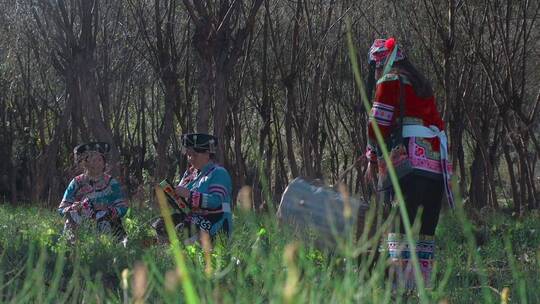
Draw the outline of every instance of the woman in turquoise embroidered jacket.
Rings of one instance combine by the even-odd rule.
[[[232,230],[231,200],[232,184],[230,176],[226,169],[216,164],[214,160],[217,146],[217,138],[208,134],[199,133],[182,135],[183,153],[187,156],[190,166],[183,176],[180,182],[175,188],[176,193],[192,208],[190,214],[174,213],[172,217],[175,227],[180,228],[195,226],[197,231],[186,243],[190,243],[197,240],[200,236],[199,232],[208,233],[212,237],[223,231],[229,237]],[[167,237],[163,219],[159,218],[153,225],[160,241],[166,241]]]
[[[126,214],[128,208],[127,201],[119,183],[116,179],[105,173],[106,158],[105,155],[110,149],[109,144],[101,142],[92,142],[77,146],[74,150],[75,162],[84,169],[84,173],[73,178],[65,191],[63,198],[58,209],[59,214],[65,218],[64,233],[69,240],[73,241],[75,237],[75,231],[84,220],[91,220],[96,222],[97,228],[100,233],[112,233],[119,239],[125,237],[125,232],[122,226],[121,218]]]

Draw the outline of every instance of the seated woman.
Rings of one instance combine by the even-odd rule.
[[[126,214],[128,206],[127,201],[121,187],[120,183],[109,175],[105,174],[106,156],[110,149],[110,144],[101,142],[89,142],[91,143],[82,144],[74,148],[74,157],[76,164],[82,166],[84,173],[73,178],[65,191],[62,201],[57,211],[65,218],[64,234],[71,243],[75,240],[75,234],[76,230],[84,220],[88,220],[95,221],[99,233],[111,233],[119,240],[125,239],[125,232],[122,225],[121,218]]]
[[[207,232],[211,238],[223,231],[227,236],[231,236],[232,225],[231,206],[231,199],[232,185],[230,176],[226,169],[216,164],[214,160],[217,146],[217,138],[211,135],[199,133],[200,134],[183,134],[181,140],[184,154],[186,154],[190,166],[184,174],[179,184],[175,188],[176,193],[188,204],[192,211],[188,214],[178,212],[171,215],[175,227],[180,228],[195,226],[197,232],[189,239],[183,242],[187,244],[197,241],[202,234]],[[164,242],[168,240],[163,218],[160,218],[152,224],[157,233],[158,241]]]

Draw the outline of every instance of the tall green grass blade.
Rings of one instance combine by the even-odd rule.
[[[485,268],[480,255],[477,249],[477,245],[473,230],[473,224],[468,220],[463,207],[461,195],[458,191],[454,191],[454,196],[456,203],[455,213],[460,223],[463,228],[463,232],[467,242],[468,252],[472,257],[477,269],[477,273],[481,284],[481,290],[484,303],[493,303],[493,298],[490,292],[490,288]],[[457,184],[455,178],[454,176],[453,184]]]
[[[48,289],[47,295],[46,302],[49,303],[53,302],[53,300],[57,295],[60,283],[64,273],[65,257],[65,253],[63,245],[58,253],[57,252],[55,263],[54,270],[50,287]]]
[[[519,303],[526,304],[528,303],[527,296],[526,288],[526,284],[517,265],[516,259],[515,259],[511,243],[508,237],[506,235],[504,238],[504,246],[508,259],[509,264],[511,269],[513,281],[513,285],[517,287],[517,293],[519,296]]]
[[[180,243],[176,234],[169,207],[164,193],[160,189],[156,188],[156,193],[161,213],[165,222],[166,229],[170,242],[170,246],[174,256],[176,264],[181,274],[181,282],[185,295],[186,302],[189,304],[195,304],[199,303],[199,299],[196,293],[193,285],[180,247]]]

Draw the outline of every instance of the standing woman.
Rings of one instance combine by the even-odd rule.
[[[98,232],[103,233],[111,233],[119,240],[125,239],[125,232],[123,228],[121,218],[126,214],[128,207],[127,201],[119,183],[116,179],[105,173],[106,163],[106,154],[110,149],[110,144],[101,142],[92,142],[83,144],[74,147],[74,156],[76,164],[82,166],[84,173],[73,178],[65,191],[62,201],[57,211],[65,218],[64,233],[70,242],[74,242],[76,229],[79,227],[83,220],[90,220],[96,222]]]
[[[399,183],[404,196],[406,207],[411,226],[416,216],[419,207],[423,208],[420,220],[420,234],[417,239],[416,250],[425,286],[429,288],[434,259],[435,241],[434,237],[439,217],[444,192],[453,207],[452,194],[449,185],[450,178],[448,161],[446,136],[444,132],[444,123],[436,107],[433,91],[429,82],[411,63],[400,46],[396,44],[394,38],[389,39],[376,39],[370,49],[369,58],[372,74],[371,78],[376,80],[375,95],[368,123],[368,142],[366,154],[368,161],[368,169],[366,173],[366,182],[374,182],[378,175],[378,191],[391,192],[392,188],[386,164],[376,140],[372,124],[377,124],[384,138],[399,179]],[[391,276],[395,278],[394,287],[400,286],[406,289],[415,289],[414,269],[411,261],[408,243],[404,236],[405,230],[402,221],[388,236],[387,243],[391,264],[389,271]]]

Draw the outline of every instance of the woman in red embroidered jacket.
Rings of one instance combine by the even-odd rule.
[[[424,208],[421,217],[420,234],[416,247],[425,285],[429,286],[434,257],[434,236],[439,217],[443,192],[447,194],[449,201],[453,201],[448,183],[449,179],[447,145],[446,137],[444,133],[444,123],[437,110],[431,86],[427,79],[410,63],[401,47],[391,38],[387,39],[376,39],[370,49],[369,56],[370,65],[375,72],[376,89],[368,126],[368,143],[366,155],[368,162],[368,169],[366,173],[366,180],[372,183],[379,174],[379,192],[392,190],[380,188],[388,173],[374,134],[373,123],[377,124],[387,144],[388,149],[395,148],[401,142],[406,149],[406,153],[395,153],[392,161],[398,171],[400,186],[404,196],[409,219],[413,223],[419,208]],[[414,272],[409,260],[411,254],[403,234],[403,224],[388,235],[387,244],[391,262],[390,273],[396,276],[395,286],[400,285],[408,290],[415,287]],[[411,169],[400,171],[399,164],[409,160]]]

